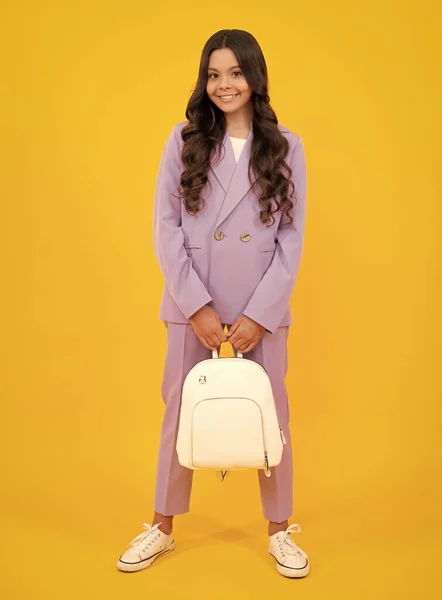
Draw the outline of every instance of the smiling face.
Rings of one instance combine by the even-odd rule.
[[[237,58],[232,50],[228,48],[214,50],[211,54],[208,67],[208,78],[206,88],[207,93],[212,102],[225,113],[231,113],[244,110],[246,105],[248,105],[252,95],[252,89],[249,85],[238,64]]]

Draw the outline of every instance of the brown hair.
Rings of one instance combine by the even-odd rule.
[[[259,202],[261,207],[260,216],[262,223],[272,225],[275,220],[272,214],[279,210],[292,222],[293,218],[290,212],[293,207],[293,203],[287,194],[290,185],[294,193],[294,185],[291,180],[292,170],[285,160],[289,147],[288,141],[279,129],[276,114],[269,104],[267,68],[263,53],[256,39],[247,31],[235,29],[225,29],[217,32],[208,39],[202,51],[197,82],[186,108],[186,118],[190,122],[183,127],[181,135],[184,142],[181,155],[184,167],[180,181],[181,187],[180,196],[188,213],[195,215],[204,207],[200,193],[208,181],[208,173],[212,156],[223,140],[227,126],[224,114],[210,99],[206,92],[209,58],[214,49],[230,48],[236,56],[239,65],[249,85],[253,90],[251,99],[253,107],[253,137],[248,175],[253,168],[262,192]],[[286,177],[281,171],[282,166],[288,172]]]

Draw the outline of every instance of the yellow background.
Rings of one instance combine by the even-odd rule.
[[[5,599],[150,598],[261,598],[267,595],[308,599],[435,598],[441,591],[441,282],[441,153],[440,8],[431,1],[244,2],[40,1],[3,2],[1,19],[2,95],[1,219],[2,295],[1,494],[2,570],[0,592]],[[221,28],[245,28],[259,40],[269,67],[271,100],[280,122],[304,138],[308,172],[308,211],[303,259],[292,302],[294,321],[289,341],[290,369],[288,378],[295,471],[295,513],[292,520],[303,528],[294,539],[311,557],[311,575],[296,582],[279,576],[269,555],[255,472],[235,472],[221,485],[213,473],[195,473],[191,513],[175,520],[176,551],[139,574],[120,574],[115,560],[152,517],[156,461],[163,407],[160,389],[166,332],[158,317],[162,280],[152,249],[152,211],[155,180],[163,145],[173,125],[183,120],[186,104],[195,83],[201,50],[208,37]]]

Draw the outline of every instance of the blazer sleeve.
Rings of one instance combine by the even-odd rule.
[[[154,205],[154,251],[165,280],[165,285],[171,296],[185,317],[189,318],[200,308],[211,301],[212,299],[194,268],[184,246],[184,235],[181,225],[181,201],[177,192],[180,184],[181,166],[181,153],[179,139],[178,126],[175,124],[166,142],[161,159],[156,183]]]
[[[278,228],[275,253],[270,265],[254,292],[243,313],[263,326],[272,333],[276,331],[290,305],[290,300],[294,287],[301,259],[306,215],[306,165],[304,149],[302,138],[299,137],[290,159],[289,163],[292,169],[292,180],[295,186],[295,193],[297,200],[294,207],[294,221],[290,223],[284,214]]]

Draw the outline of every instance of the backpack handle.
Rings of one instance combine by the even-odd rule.
[[[219,358],[218,352],[217,349],[213,349],[212,352],[212,358]],[[236,352],[236,357],[239,358],[243,358],[243,354],[241,352],[237,351]]]

